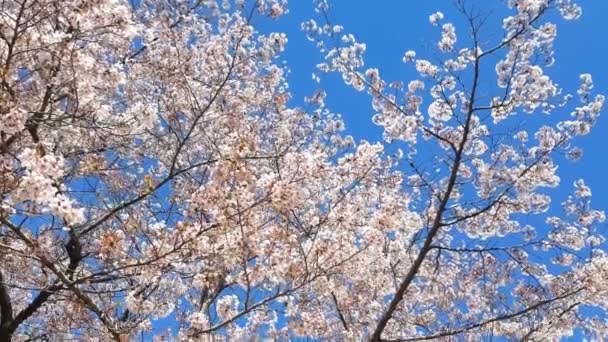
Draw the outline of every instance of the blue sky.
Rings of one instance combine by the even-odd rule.
[[[353,33],[359,41],[367,43],[366,67],[377,67],[386,81],[401,80],[406,83],[416,77],[413,66],[402,64],[401,57],[405,51],[412,49],[417,51],[418,57],[432,60],[437,53],[436,43],[440,35],[440,29],[429,24],[428,15],[439,10],[446,14],[444,21],[454,21],[459,39],[465,40],[466,29],[462,15],[456,11],[452,0],[333,0],[330,13],[331,23],[344,25],[346,32]],[[314,16],[313,0],[291,0],[289,4],[290,12],[277,22],[253,22],[262,31],[279,31],[287,33],[289,41],[283,56],[291,70],[288,78],[296,105],[316,89],[323,88],[328,92],[327,105],[334,111],[342,114],[346,122],[347,132],[356,138],[374,141],[381,138],[382,130],[370,122],[373,112],[368,94],[356,92],[344,84],[338,75],[323,76],[320,85],[314,82],[311,76],[322,57],[313,43],[309,42],[300,30],[300,23]],[[556,64],[545,71],[568,92],[574,92],[579,85],[578,76],[582,73],[589,73],[593,75],[596,93],[608,94],[608,69],[605,62],[608,56],[608,45],[605,38],[608,34],[608,20],[604,17],[608,10],[608,0],[579,0],[579,4],[583,7],[583,15],[578,21],[565,21],[554,15],[550,16],[558,25],[558,35],[555,46]],[[560,163],[558,174],[562,179],[562,187],[554,193],[554,205],[558,205],[570,192],[572,181],[582,177],[593,190],[593,206],[599,209],[608,208],[608,184],[605,180],[608,163],[605,150],[608,145],[608,112],[600,119],[591,134],[578,140],[577,145],[583,147],[584,155],[581,161]],[[468,2],[492,14],[485,33],[490,42],[496,42],[501,36],[500,26],[502,17],[506,14],[506,0],[470,0]],[[555,123],[559,118],[565,118],[569,112],[558,112],[548,121]],[[467,47],[461,43],[457,48]]]

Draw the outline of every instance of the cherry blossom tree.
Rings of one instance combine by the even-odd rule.
[[[494,335],[526,340],[554,340],[577,331],[598,339],[608,336],[605,314],[608,309],[608,258],[601,228],[605,213],[591,208],[591,190],[581,179],[575,183],[572,195],[562,201],[563,215],[549,213],[552,189],[561,185],[556,166],[563,157],[578,159],[582,152],[574,140],[589,133],[603,108],[604,96],[593,94],[592,75],[582,74],[576,96],[556,84],[549,75],[557,26],[549,20],[553,11],[569,21],[580,17],[581,7],[567,0],[510,0],[501,40],[484,37],[484,16],[464,0],[454,2],[468,26],[456,28],[441,11],[428,17],[440,34],[434,62],[408,50],[402,60],[413,64],[421,78],[407,82],[385,82],[376,68],[364,68],[365,45],[331,22],[329,2],[315,1],[319,17],[302,23],[302,29],[326,56],[319,73],[339,72],[347,84],[372,96],[373,123],[384,128],[383,142],[356,142],[344,132],[344,120],[325,105],[326,91],[313,92],[301,107],[294,106],[284,66],[278,59],[288,40],[284,33],[261,34],[252,23],[254,18],[273,21],[287,12],[286,0],[227,1],[193,0],[4,0],[0,5],[0,341],[70,340],[134,340],[152,337],[197,340],[214,337],[290,339],[297,336],[342,340],[426,340],[455,337],[475,340]],[[422,152],[433,151],[432,173]],[[491,79],[497,87],[487,90],[479,85]],[[523,124],[530,116],[537,124]],[[386,152],[399,145],[398,153]]]

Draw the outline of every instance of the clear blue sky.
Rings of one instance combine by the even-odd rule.
[[[403,53],[410,49],[416,50],[419,57],[431,60],[438,51],[434,48],[441,29],[429,25],[428,16],[438,10],[446,14],[444,21],[454,21],[460,40],[466,33],[461,14],[456,11],[452,0],[333,0],[330,16],[333,24],[342,24],[347,32],[354,33],[358,40],[367,44],[366,67],[379,67],[382,77],[388,81],[401,80],[407,82],[417,77],[411,65],[404,65],[401,60]],[[295,104],[301,103],[303,97],[311,94],[313,90],[323,87],[329,93],[326,102],[331,109],[344,115],[348,133],[358,139],[377,140],[381,139],[381,129],[370,122],[373,112],[368,94],[356,92],[344,84],[337,75],[323,77],[322,84],[316,84],[311,77],[317,63],[321,61],[321,54],[300,30],[300,23],[314,16],[312,0],[293,0],[289,2],[290,13],[277,22],[268,23],[254,22],[263,31],[277,31],[286,32],[289,40],[284,57],[291,69],[289,80]],[[582,73],[592,73],[596,92],[608,95],[608,19],[608,0],[578,0],[583,9],[583,15],[578,21],[565,21],[552,15],[558,25],[558,35],[555,46],[556,64],[545,71],[567,91],[575,91],[578,86],[578,75]],[[572,182],[580,177],[584,178],[593,191],[593,206],[599,209],[608,209],[608,183],[605,178],[608,171],[608,112],[601,118],[591,134],[578,140],[578,146],[584,147],[584,155],[581,161],[560,163],[558,174],[562,179],[562,188],[555,193],[554,205],[558,205],[570,191]],[[501,39],[500,20],[505,15],[506,0],[468,0],[471,4],[493,12],[488,28],[491,32],[486,36]],[[555,112],[555,116],[565,117],[568,113]],[[555,123],[558,118],[548,118]],[[467,47],[458,44],[457,48]]]

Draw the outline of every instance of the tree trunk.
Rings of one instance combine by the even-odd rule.
[[[12,335],[13,331],[9,330],[9,329],[6,325],[1,327],[0,328],[0,342],[10,342],[12,339]]]

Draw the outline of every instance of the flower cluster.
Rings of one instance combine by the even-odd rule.
[[[434,13],[429,16],[429,21],[433,26],[438,25],[439,22],[444,18],[444,14],[443,13],[438,11]]]
[[[452,51],[457,40],[455,29],[454,25],[450,23],[447,23],[442,26],[442,32],[441,39],[438,43],[439,49],[444,52]]]
[[[14,107],[4,114],[0,113],[0,132],[11,135],[22,131],[25,127],[28,116],[28,112],[22,108]]]
[[[61,192],[66,190],[59,187],[54,183],[64,175],[64,162],[63,158],[49,154],[41,155],[40,150],[30,149],[25,149],[19,157],[22,165],[26,170],[25,174],[21,179],[21,185],[14,194],[13,200],[14,206],[23,201],[31,201],[41,206],[40,210],[43,212],[50,212],[62,218],[66,224],[70,225],[82,223],[84,220],[84,210],[76,206],[71,199]]]

